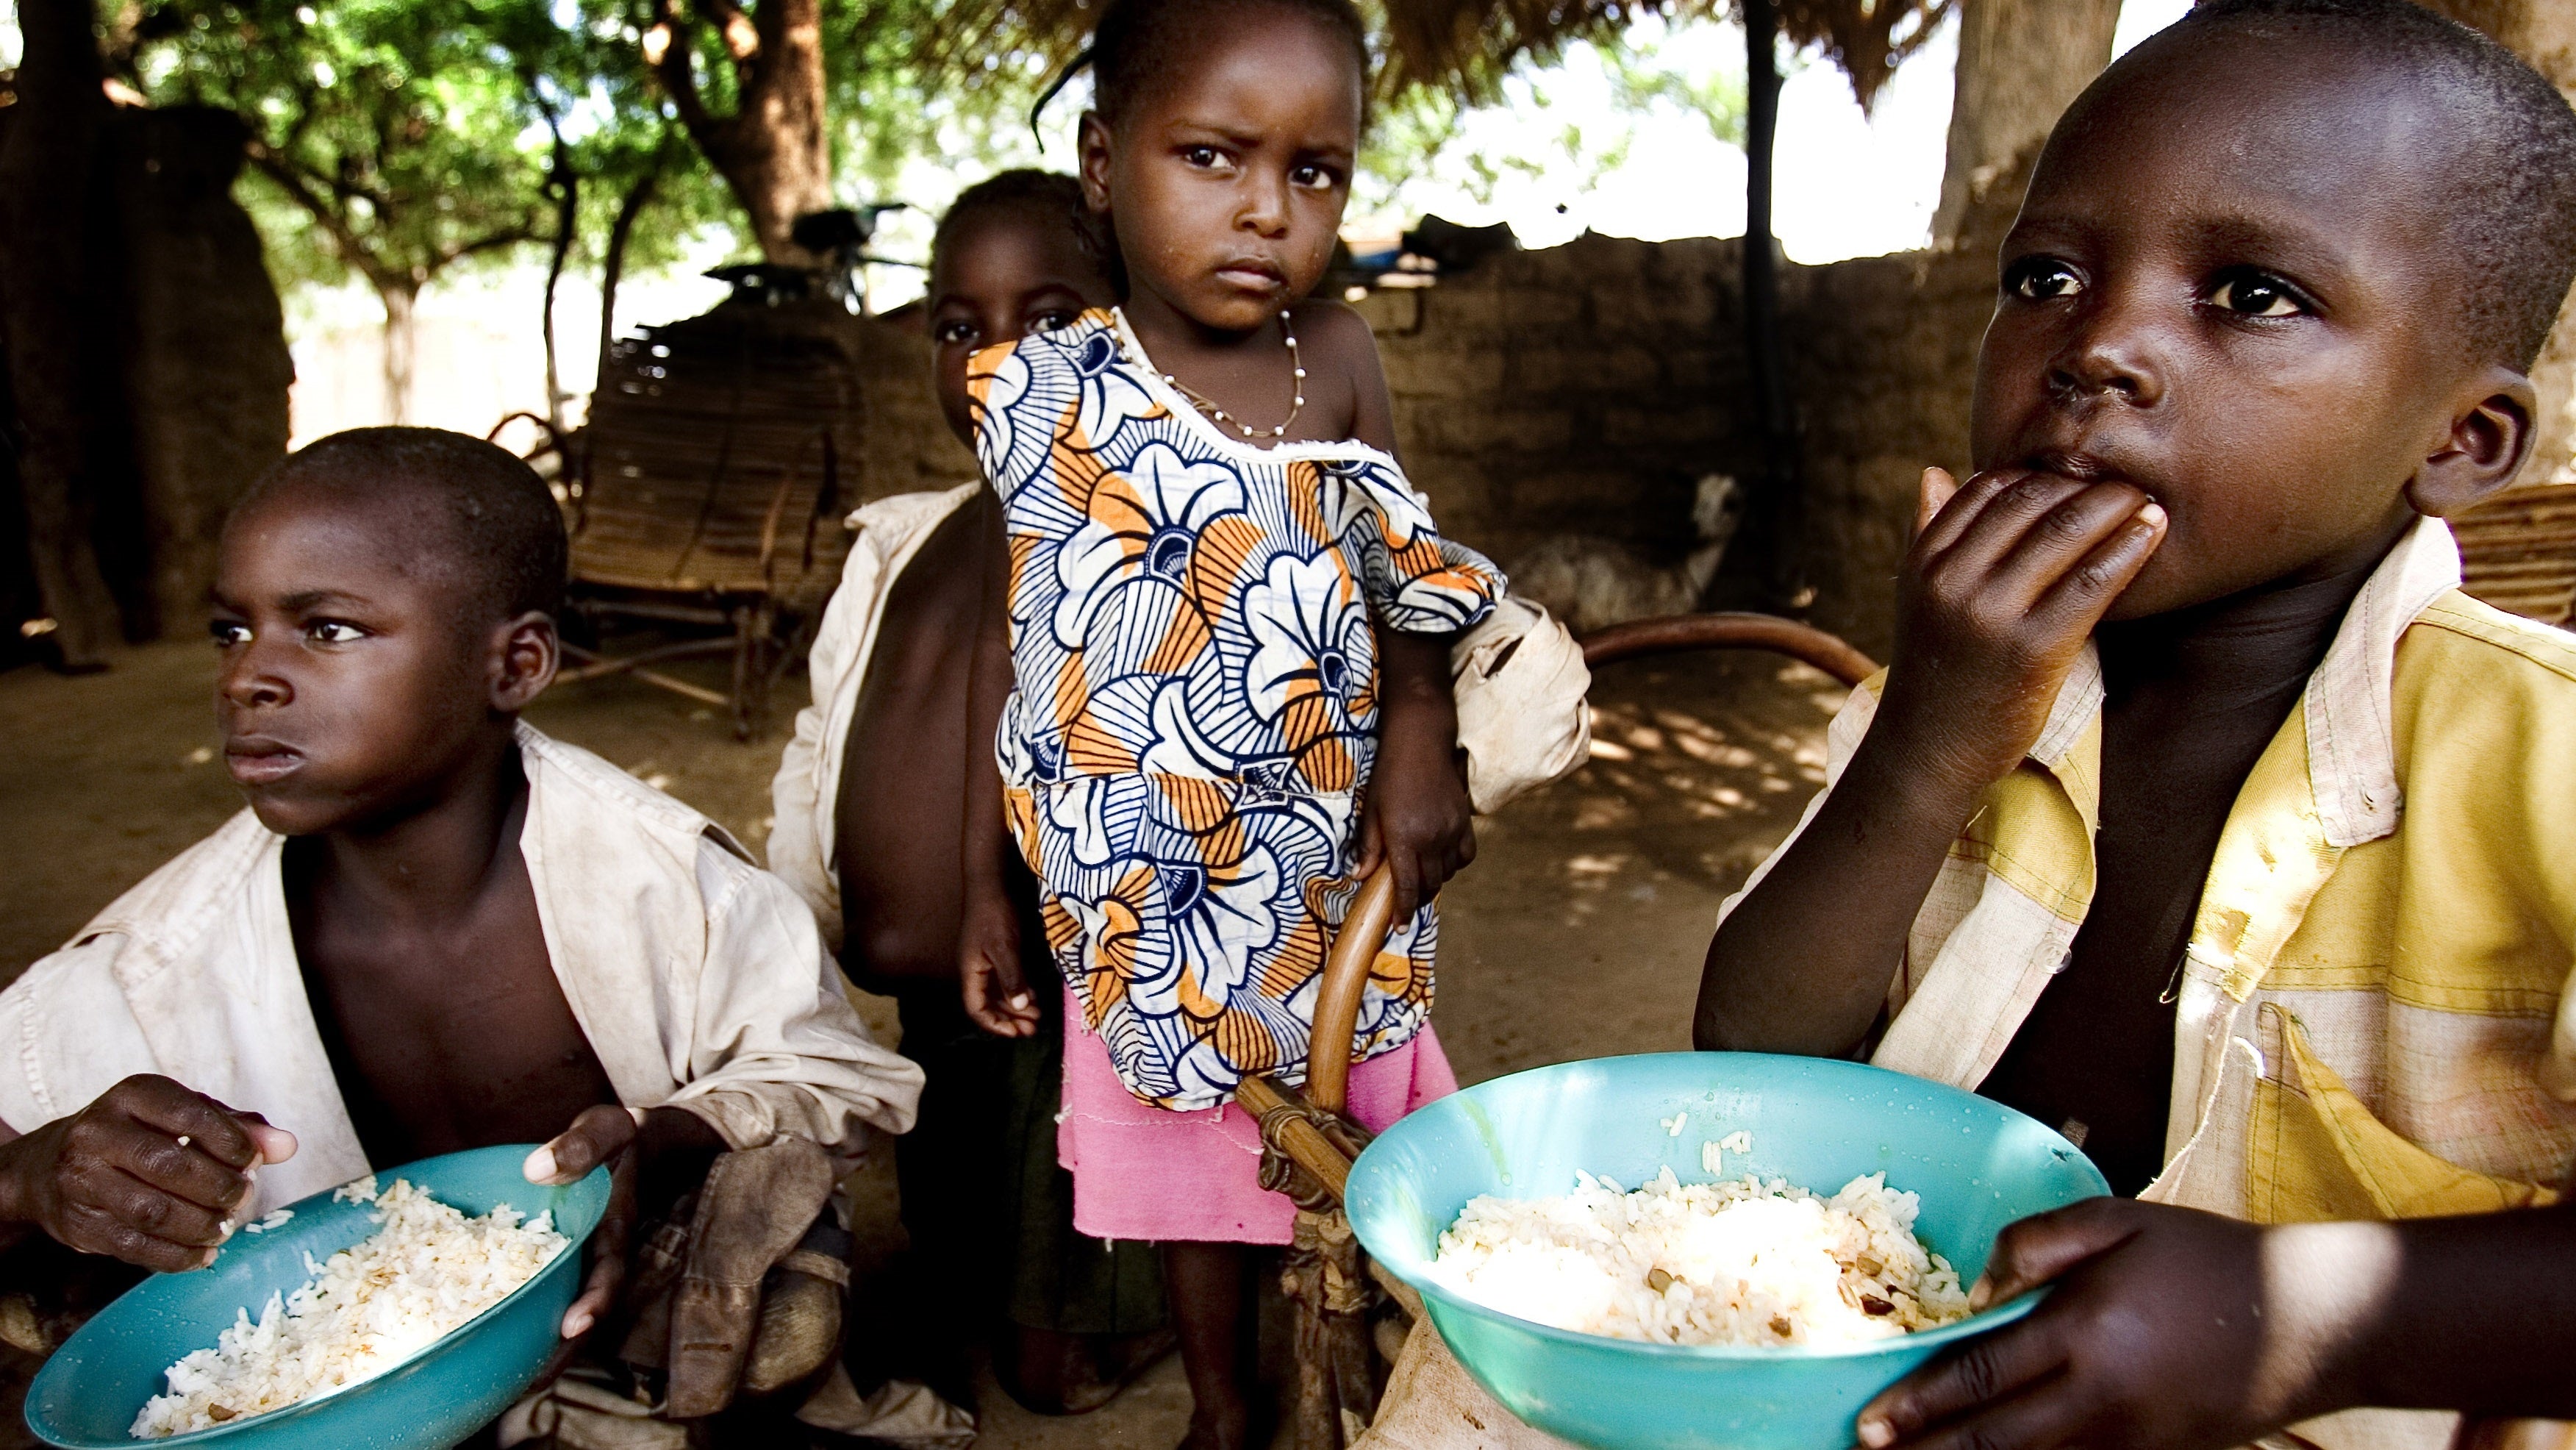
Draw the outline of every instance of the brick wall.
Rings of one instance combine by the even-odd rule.
[[[1689,510],[1696,477],[1710,471],[1752,475],[1758,442],[1740,342],[1739,241],[1695,239],[1654,244],[1587,235],[1563,247],[1504,255],[1430,290],[1377,292],[1361,304],[1384,354],[1405,462],[1447,531],[1505,562],[1561,531],[1599,535],[1675,561],[1692,545]],[[1922,466],[1963,466],[1974,353],[1992,300],[1991,241],[1947,253],[1910,254],[1783,270],[1782,324],[1804,436],[1807,578],[1816,586],[1815,619],[1883,657],[1891,628],[1890,583]],[[1745,604],[1772,542],[1747,530],[1720,577],[1715,602]]]

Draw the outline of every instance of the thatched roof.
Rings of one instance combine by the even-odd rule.
[[[1378,82],[1387,96],[1419,85],[1452,92],[1470,100],[1489,100],[1512,65],[1524,59],[1551,62],[1569,41],[1611,38],[1646,14],[1703,15],[1737,10],[1734,0],[1361,0],[1376,26],[1384,64]],[[1922,44],[1956,0],[1777,0],[1783,32],[1794,44],[1819,46],[1848,76],[1864,108],[1896,66]],[[1081,50],[1103,0],[956,0],[930,45],[952,64],[986,54],[1035,51],[1060,66]]]

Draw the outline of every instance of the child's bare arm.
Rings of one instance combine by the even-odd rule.
[[[224,1235],[223,1224],[251,1194],[250,1170],[261,1162],[283,1162],[296,1151],[294,1136],[158,1075],[137,1075],[117,1083],[84,1109],[20,1135],[0,1124],[0,1243],[32,1227],[75,1249],[166,1273],[194,1269],[209,1263]]]
[[[1471,805],[1457,761],[1457,721],[1450,658],[1456,635],[1408,635],[1379,622],[1380,745],[1364,811],[1358,874],[1364,877],[1383,859],[1391,862],[1395,880],[1394,921],[1403,923],[1451,877],[1473,861],[1476,852]],[[1346,306],[1309,303],[1302,324],[1323,341],[1318,360],[1340,370],[1350,383],[1351,415],[1348,436],[1395,457],[1397,452],[1392,405],[1381,362],[1366,323]]]
[[[2115,1443],[2167,1450],[2219,1450],[2299,1420],[2358,1405],[2450,1409],[2500,1416],[2576,1418],[2576,1377],[2567,1373],[2566,1346],[2576,1342],[2576,1206],[2398,1223],[2318,1223],[2267,1228],[2191,1210],[2105,1197],[2013,1225],[2000,1239],[1973,1302],[1982,1307],[2052,1281],[2056,1289],[2026,1320],[1972,1341],[1881,1394],[1859,1418],[1862,1444],[1941,1450],[2034,1450]]]
[[[2043,728],[2053,701],[2096,624],[2162,539],[2163,513],[2133,487],[2012,470],[1979,475],[1960,487],[1938,469],[1926,471],[1916,539],[1904,564],[1895,660],[1869,731],[1814,819],[1719,928],[1707,953],[1693,1035],[1701,1048],[1842,1054],[1859,1044],[1883,1001],[1910,927],[1948,849],[1984,791],[2018,764]]]
[[[1019,966],[1018,921],[1004,884],[1003,853],[1011,849],[1006,823],[1003,784],[991,754],[1003,707],[1013,683],[1007,636],[1009,559],[1000,506],[987,496],[976,501],[987,515],[980,565],[984,578],[984,603],[979,621],[968,709],[964,824],[961,833],[963,895],[959,942],[963,1010],[982,1029],[1007,1038],[1034,1035],[1041,1017]]]
[[[1380,628],[1380,743],[1364,809],[1357,875],[1366,876],[1382,859],[1391,864],[1395,887],[1393,920],[1401,925],[1451,877],[1473,861],[1476,849],[1470,801],[1457,762],[1457,723],[1449,658],[1455,635],[1415,635]]]

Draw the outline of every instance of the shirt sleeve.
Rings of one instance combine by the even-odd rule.
[[[874,1041],[846,997],[840,973],[825,952],[810,913],[783,882],[734,860],[710,843],[702,853],[699,870],[709,909],[707,957],[699,982],[692,1078],[669,1101],[702,1117],[735,1149],[761,1146],[783,1135],[805,1136],[828,1149],[843,1172],[857,1165],[877,1134],[902,1134],[913,1124],[923,1081],[921,1068]]]
[[[21,1134],[78,1111],[126,1076],[161,1070],[123,989],[116,980],[114,962],[126,939],[118,933],[102,933],[39,960],[0,996],[0,1121]]]
[[[1107,436],[1100,406],[1106,393],[1123,391],[1111,386],[1119,349],[1109,313],[1092,311],[1068,328],[1028,334],[1014,344],[997,345],[978,352],[968,362],[967,377],[970,417],[978,460],[984,475],[1006,502],[1047,469],[1061,429],[1071,422],[1096,443]],[[1151,407],[1139,392],[1130,401]]]
[[[1448,634],[1471,627],[1489,615],[1508,585],[1503,573],[1487,556],[1439,534],[1425,501],[1394,467],[1376,462],[1324,466],[1326,487],[1339,482],[1352,488],[1341,539],[1357,564],[1364,589],[1376,616],[1391,628],[1410,634]]]

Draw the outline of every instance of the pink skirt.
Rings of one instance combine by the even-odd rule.
[[[1286,1197],[1261,1190],[1257,1180],[1261,1151],[1258,1123],[1238,1105],[1179,1113],[1137,1100],[1118,1077],[1104,1041],[1083,1027],[1081,1007],[1066,992],[1064,1076],[1058,1135],[1058,1160],[1074,1177],[1074,1227],[1092,1238],[1134,1241],[1209,1241],[1278,1246],[1290,1243],[1295,1209]],[[1457,1090],[1458,1083],[1432,1028],[1427,1023],[1413,1040],[1351,1068],[1348,1089],[1349,1112],[1374,1133],[1414,1109]]]

